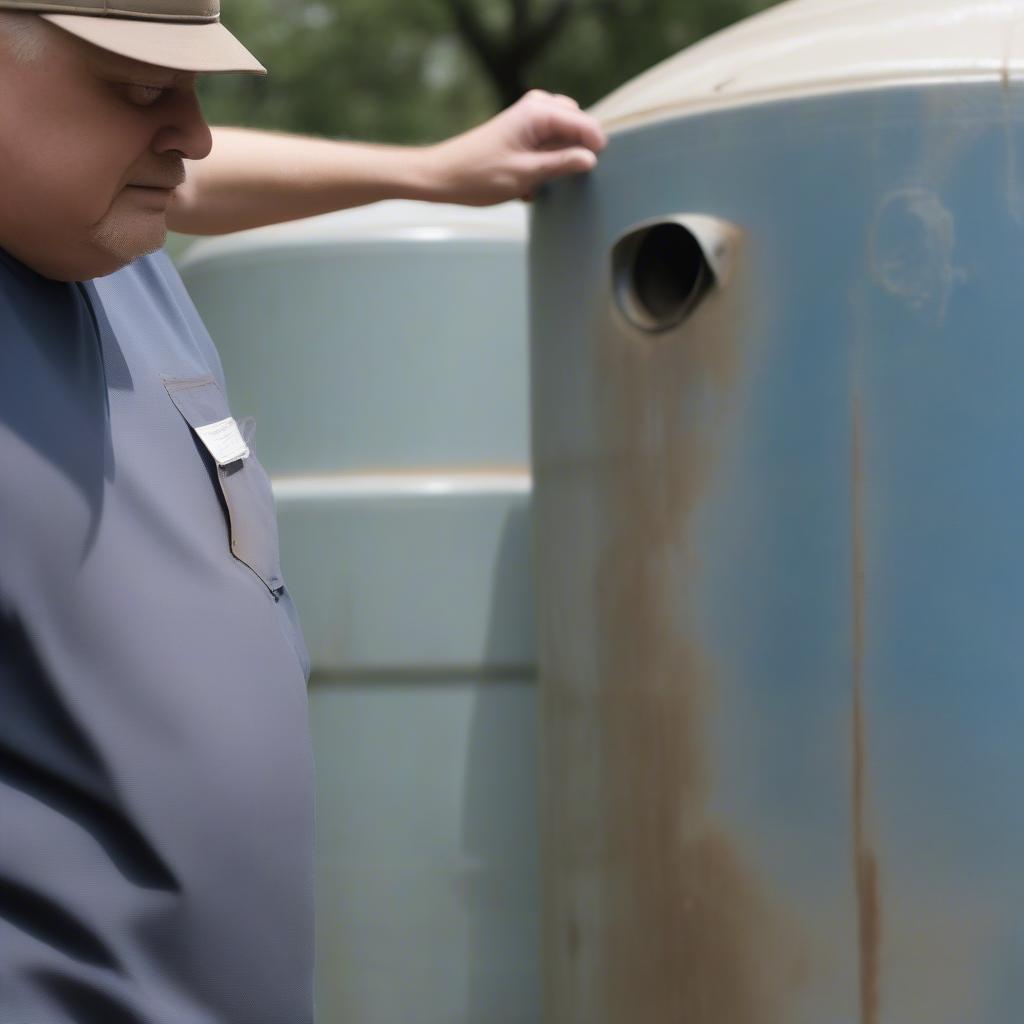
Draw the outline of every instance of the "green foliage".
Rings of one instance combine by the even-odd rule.
[[[531,84],[553,91],[567,93],[586,105],[594,102],[655,64],[675,54],[704,37],[771,5],[775,0],[609,0],[605,3],[587,6],[561,36],[556,39],[535,68]]]
[[[454,37],[444,5],[433,0],[319,0],[305,3],[276,0],[228,0],[224,20],[270,71],[266,79],[249,76],[208,77],[202,84],[203,105],[212,123],[271,128],[368,141],[425,142],[490,116],[494,109],[484,82]]]
[[[200,88],[210,122],[269,128],[342,138],[415,144],[438,140],[477,124],[501,108],[502,89],[460,26],[455,14],[460,0],[225,0],[224,21],[270,70],[269,76],[207,76]],[[769,0],[462,0],[469,13],[508,61],[524,86],[569,93],[586,106],[652,65],[707,34],[772,4]],[[567,9],[557,31],[521,61],[516,43],[522,32],[563,4]]]

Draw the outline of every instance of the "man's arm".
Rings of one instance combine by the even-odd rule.
[[[178,188],[166,218],[170,230],[197,235],[219,234],[306,217],[386,199],[406,198],[471,205],[487,205],[515,198],[530,198],[535,188],[549,178],[590,170],[607,142],[599,125],[570,98],[534,91],[487,122],[463,134],[432,146],[404,147],[338,141],[237,128],[213,128],[214,149],[203,161],[186,161],[186,182]]]

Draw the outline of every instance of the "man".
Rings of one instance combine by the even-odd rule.
[[[599,126],[569,99],[535,92],[482,126],[437,145],[417,149],[362,145],[206,126],[194,92],[197,73],[264,71],[219,22],[215,0],[122,0],[112,9],[78,0],[45,5],[0,0],[0,24],[0,1024],[312,1024],[313,1015],[312,770],[305,691],[308,659],[280,567],[270,483],[249,447],[251,427],[232,418],[217,353],[162,246],[168,228],[199,234],[233,231],[399,196],[482,205],[529,194],[547,177],[589,170],[605,142]]]

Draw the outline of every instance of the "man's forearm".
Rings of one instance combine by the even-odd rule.
[[[427,147],[403,147],[340,141],[240,128],[213,128],[213,150],[204,160],[186,161],[186,181],[179,187],[166,214],[170,230],[193,234],[220,234],[307,217],[387,199],[414,199],[482,206],[519,198],[530,199],[536,188],[552,178],[590,171],[607,141],[599,124],[568,97],[533,90],[482,125]]]
[[[212,153],[202,161],[186,161],[186,179],[168,210],[167,223],[172,231],[201,235],[224,233],[288,221],[391,198],[439,199],[439,184],[426,147],[401,147],[339,141],[239,128],[214,127]]]

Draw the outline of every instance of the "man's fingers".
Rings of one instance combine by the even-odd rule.
[[[529,98],[537,100],[544,100],[555,99],[566,103],[574,107],[579,108],[578,102],[574,99],[564,94],[553,94],[544,90],[535,88],[528,91],[523,98]]]
[[[547,148],[577,145],[585,147],[595,153],[600,152],[607,144],[607,140],[601,127],[597,121],[577,108],[560,103],[556,106],[550,103],[543,112],[536,117],[534,124],[537,148]]]

